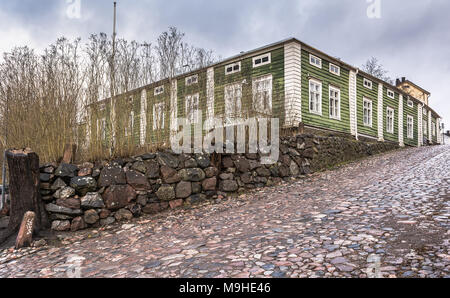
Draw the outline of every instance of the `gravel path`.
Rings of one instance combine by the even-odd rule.
[[[173,210],[158,215],[143,217],[128,223],[109,228],[61,235],[62,241],[58,247],[51,246],[15,251],[5,251],[0,254],[0,277],[63,277],[70,276],[93,277],[390,277],[450,277],[450,145],[422,148],[411,148],[372,157],[286,184],[258,191],[217,203],[209,203],[190,209]]]

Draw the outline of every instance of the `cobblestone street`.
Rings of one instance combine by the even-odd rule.
[[[82,277],[379,277],[450,277],[450,145],[421,148],[412,148],[375,156],[343,166],[337,169],[314,174],[303,179],[217,202],[191,208],[168,211],[157,215],[143,217],[104,229],[65,234],[67,238],[57,245],[25,249],[18,252],[4,251],[0,257],[0,277],[62,277],[78,275]]]

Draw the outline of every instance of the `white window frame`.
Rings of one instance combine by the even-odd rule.
[[[321,69],[322,67],[322,59],[314,55],[310,54],[309,57],[309,63],[312,65]]]
[[[414,102],[412,100],[408,99],[407,102],[407,106],[411,108],[414,108]]]
[[[373,86],[373,82],[372,81],[365,78],[363,78],[363,85],[364,87],[372,90]],[[370,85],[369,86],[367,85],[366,84],[366,83]]]
[[[394,91],[393,91],[389,89],[387,89],[387,96],[390,98],[394,99],[395,98],[395,94]]]
[[[340,67],[332,63],[329,64],[329,69],[330,73],[334,74],[338,76],[340,76]],[[333,67],[336,68],[336,71],[333,71],[332,67],[333,69]]]
[[[386,110],[386,132],[392,134],[394,133],[394,126],[395,124],[394,119],[395,115],[395,111],[393,108],[389,107],[387,107]]]
[[[242,116],[242,83],[235,83],[233,84],[229,84],[224,87],[225,111],[225,124],[231,124],[236,123],[238,119]]]
[[[436,123],[433,122],[431,123],[432,127],[432,136],[435,137],[436,135]]]
[[[266,53],[252,58],[253,64],[253,68],[256,68],[261,66],[266,65],[271,63],[271,53]],[[263,62],[262,60],[265,58],[268,58],[267,61]],[[260,61],[259,63],[255,63],[259,61],[257,60],[261,60]]]
[[[156,96],[164,93],[164,85],[160,85],[162,86],[155,87],[154,90],[154,96]]]
[[[373,116],[373,107],[372,100],[371,100],[367,98],[363,98],[363,125],[368,127],[372,127],[373,121],[372,122]],[[371,104],[370,105],[370,113],[366,116],[368,116],[369,123],[366,122],[366,119],[365,114],[366,108],[365,103]]]
[[[272,74],[252,79],[252,95],[253,93],[252,102],[252,107],[255,112],[267,115],[272,115],[272,102],[273,82],[273,78]],[[261,103],[262,104],[267,107],[265,109],[260,107]],[[264,94],[268,94],[268,98],[265,97]],[[264,81],[267,81],[267,83],[263,84]],[[265,85],[265,88],[261,87],[261,86]]]
[[[225,75],[228,75],[242,71],[241,70],[241,62],[237,62],[235,63],[229,64],[225,66]],[[231,67],[232,70],[230,71],[228,71],[228,67],[229,68]],[[238,66],[238,70],[235,70],[235,67]]]
[[[316,79],[311,78],[308,83],[309,89],[309,112],[312,114],[322,115],[322,88],[322,82]],[[319,91],[311,89],[311,85],[312,83],[317,85],[319,87]],[[316,103],[316,99],[314,99],[314,103],[312,96],[318,94],[319,96]],[[310,108],[313,106],[313,109]]]
[[[185,78],[185,84],[186,86],[190,86],[198,83],[198,74],[196,74]]]
[[[130,114],[129,122],[128,122],[126,127],[125,125],[125,135],[126,137],[131,136],[133,136],[134,126],[134,111],[131,111]],[[130,130],[130,133],[127,131]]]
[[[340,114],[341,108],[340,109],[341,102],[341,92],[339,88],[333,86],[329,86],[329,115],[330,119],[341,120],[341,112]],[[333,91],[333,92],[337,92],[337,98],[332,98],[331,92]],[[335,103],[332,105],[332,100]],[[336,109],[333,110],[332,107],[332,106]],[[334,115],[334,112],[336,112],[336,115]],[[337,101],[337,105],[336,103]],[[337,106],[337,110],[336,108]]]
[[[426,137],[428,134],[427,122],[424,118],[423,120],[423,133]]]
[[[199,93],[194,93],[196,94],[191,94],[186,96],[185,99],[185,112],[186,118],[189,124],[195,124],[199,123],[199,114],[200,104]]]
[[[407,115],[407,138],[410,139],[414,139],[414,117],[410,115]]]
[[[427,112],[425,108],[422,109],[423,115],[427,116]]]
[[[106,140],[106,118],[104,117],[102,118],[97,120],[97,136],[99,136],[100,134],[101,140]]]
[[[165,103],[163,102],[159,102],[161,103],[155,103],[153,106],[153,130],[162,130],[164,129],[165,121]]]

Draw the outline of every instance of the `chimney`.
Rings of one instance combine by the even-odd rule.
[[[399,86],[401,82],[400,79],[397,78],[396,81],[396,86],[398,87]]]
[[[404,77],[402,77],[402,82],[405,82],[406,80],[406,78]]]

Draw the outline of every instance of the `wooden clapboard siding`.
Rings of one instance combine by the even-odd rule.
[[[225,112],[225,101],[224,94],[225,86],[230,84],[241,83],[242,87],[241,112],[244,118],[258,116],[253,110],[252,105],[253,97],[252,84],[252,80],[259,77],[271,74],[272,76],[272,117],[280,118],[280,123],[284,123],[284,114],[285,110],[284,105],[284,47],[278,48],[268,52],[255,54],[255,56],[250,57],[240,60],[236,60],[232,63],[241,61],[241,71],[232,74],[226,75],[225,70],[226,65],[219,66],[214,68],[214,81],[215,85],[214,92],[214,112],[216,117],[223,117]],[[253,57],[270,52],[271,56],[271,63],[253,68]]]
[[[319,68],[309,63],[310,52],[302,49],[302,74],[302,78],[301,82],[302,86],[302,120],[305,125],[334,130],[342,132],[350,133],[350,121],[349,98],[349,70],[341,66],[337,63],[333,63],[340,67],[340,76],[330,73],[329,68],[329,64],[330,62],[322,58],[322,68]],[[322,116],[310,113],[309,106],[309,80],[312,78],[322,82]],[[340,106],[341,120],[331,119],[329,115],[329,89],[330,85],[339,88],[341,93]]]
[[[398,126],[399,104],[399,95],[396,91],[394,94],[394,99],[391,98],[387,96],[387,91],[388,89],[392,91],[394,91],[393,89],[394,88],[388,88],[385,86],[383,86],[383,117],[381,117],[381,118],[383,122],[383,131],[384,139],[389,141],[398,142],[399,138],[398,137]],[[387,132],[387,109],[388,107],[394,109],[394,133],[391,133]]]
[[[358,134],[365,135],[377,138],[378,134],[378,115],[377,111],[378,101],[378,83],[368,78],[372,83],[372,89],[364,88],[363,81],[364,77],[359,74],[357,76],[357,116]],[[366,98],[372,101],[372,127],[364,126],[363,119],[363,98]]]
[[[168,140],[169,133],[170,129],[170,98],[171,86],[170,82],[166,81],[163,83],[154,85],[146,90],[147,96],[147,122],[146,137],[147,143],[152,144]],[[153,129],[153,120],[154,122],[153,112],[154,104],[165,103],[164,110],[165,114],[164,121],[164,129]],[[164,86],[164,92],[161,94],[155,95],[155,88],[162,86]]]
[[[413,101],[413,107],[409,107],[407,103],[408,103],[408,99],[407,96],[403,96],[403,112],[404,110],[403,117],[403,121],[404,127],[403,125],[404,137],[404,143],[407,145],[413,146],[417,146],[418,140],[418,120],[417,105],[418,104]],[[409,139],[407,136],[407,118],[408,116],[412,116],[414,120],[413,127],[413,139]]]

